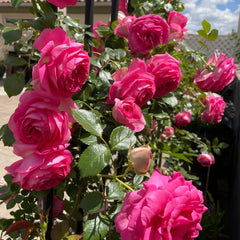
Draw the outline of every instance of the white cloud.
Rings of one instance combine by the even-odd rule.
[[[239,16],[240,4],[238,4],[236,10],[231,11],[229,6],[234,0],[182,0],[185,5],[185,9],[184,14],[187,16],[188,20],[187,28],[189,29],[189,33],[196,33],[197,30],[202,28],[201,26],[201,22],[204,18],[211,24],[212,28],[215,28],[219,30],[219,34],[229,34],[233,30],[237,31],[238,21]],[[217,6],[221,5],[222,10]],[[222,8],[227,7],[224,9]]]

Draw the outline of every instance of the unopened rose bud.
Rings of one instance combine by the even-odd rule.
[[[164,133],[160,134],[160,140],[164,141],[164,140],[168,139],[167,138],[166,134],[162,134]]]
[[[199,154],[197,158],[197,160],[203,167],[207,167],[210,166],[215,163],[215,159],[213,155],[207,154]]]
[[[164,133],[165,133],[167,137],[171,137],[174,133],[174,128],[172,127],[166,127],[164,131]]]
[[[152,157],[151,148],[148,146],[144,147],[138,147],[131,150],[129,154],[129,161],[131,162],[133,170],[138,173],[146,173],[149,169]]]

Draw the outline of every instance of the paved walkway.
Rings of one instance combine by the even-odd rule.
[[[0,127],[8,122],[8,120],[11,115],[14,111],[14,110],[17,106],[18,105],[19,97],[13,97],[9,98],[4,91],[2,86],[2,82],[0,79]],[[2,178],[6,173],[6,172],[4,168],[9,165],[12,163],[17,160],[19,160],[19,157],[13,154],[12,149],[11,147],[4,147],[2,141],[0,141],[0,182]],[[3,204],[1,205],[0,206],[0,219],[10,217],[9,212],[6,208],[4,204]]]

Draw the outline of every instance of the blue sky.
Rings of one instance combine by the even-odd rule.
[[[215,28],[219,30],[219,34],[229,34],[233,30],[237,31],[239,14],[240,6],[240,0],[181,0],[185,5],[185,11],[182,13],[187,16],[188,20],[187,27],[190,33],[196,33],[197,30],[201,28],[201,22],[204,18],[211,24],[212,28]]]

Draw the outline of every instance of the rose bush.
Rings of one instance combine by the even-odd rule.
[[[145,239],[192,239],[197,237],[199,230],[201,230],[200,222],[203,213],[207,210],[203,203],[203,199],[202,192],[198,190],[192,185],[191,181],[185,181],[179,172],[173,173],[173,177],[165,176],[156,168],[148,181],[143,183],[144,188],[127,194],[124,200],[123,204],[119,213],[115,219],[116,229],[121,235],[121,240],[134,239],[138,240]]]
[[[0,228],[13,239],[35,239],[48,240],[50,235],[52,239],[146,239],[196,239],[201,229],[200,221],[206,209],[203,202],[208,205],[209,201],[206,187],[204,194],[205,200],[201,191],[205,178],[194,169],[200,167],[197,161],[201,160],[203,165],[213,161],[215,155],[228,145],[220,140],[207,136],[213,122],[217,128],[225,108],[229,109],[221,97],[201,88],[202,78],[211,82],[203,84],[211,86],[214,79],[214,90],[227,85],[231,82],[235,67],[231,59],[226,59],[222,53],[218,59],[215,55],[206,63],[200,51],[192,51],[183,40],[186,34],[186,17],[180,13],[183,9],[183,4],[178,1],[137,0],[133,1],[120,1],[119,10],[123,10],[115,21],[104,23],[99,21],[93,25],[93,34],[89,32],[89,26],[59,12],[55,14],[48,2],[32,0],[32,7],[30,12],[36,15],[32,21],[18,21],[15,29],[0,26],[0,30],[6,42],[14,44],[19,51],[24,51],[30,58],[26,66],[33,67],[32,79],[24,86],[24,71],[12,74],[4,80],[4,87],[9,97],[22,93],[19,105],[7,123],[0,128],[0,137],[5,145],[14,147],[14,152],[22,158],[6,168],[7,173],[4,177],[7,185],[0,187],[0,200],[10,209],[17,205],[19,209],[11,211],[12,219],[1,219]],[[13,41],[10,36],[16,36],[16,28],[21,32],[27,29],[31,31],[33,37],[26,43]],[[20,55],[16,58],[12,56],[3,61],[5,65],[12,66],[21,64],[26,62]],[[210,221],[215,226],[210,226],[218,235],[221,231]],[[58,8],[67,2],[53,2]],[[216,29],[212,29],[211,40],[216,37]],[[204,21],[202,32],[211,24]],[[55,208],[57,199],[60,204],[56,214]],[[216,240],[211,231],[206,234]],[[12,1],[14,6],[20,2]],[[206,158],[205,153],[213,157]],[[209,173],[206,180],[210,182]]]

